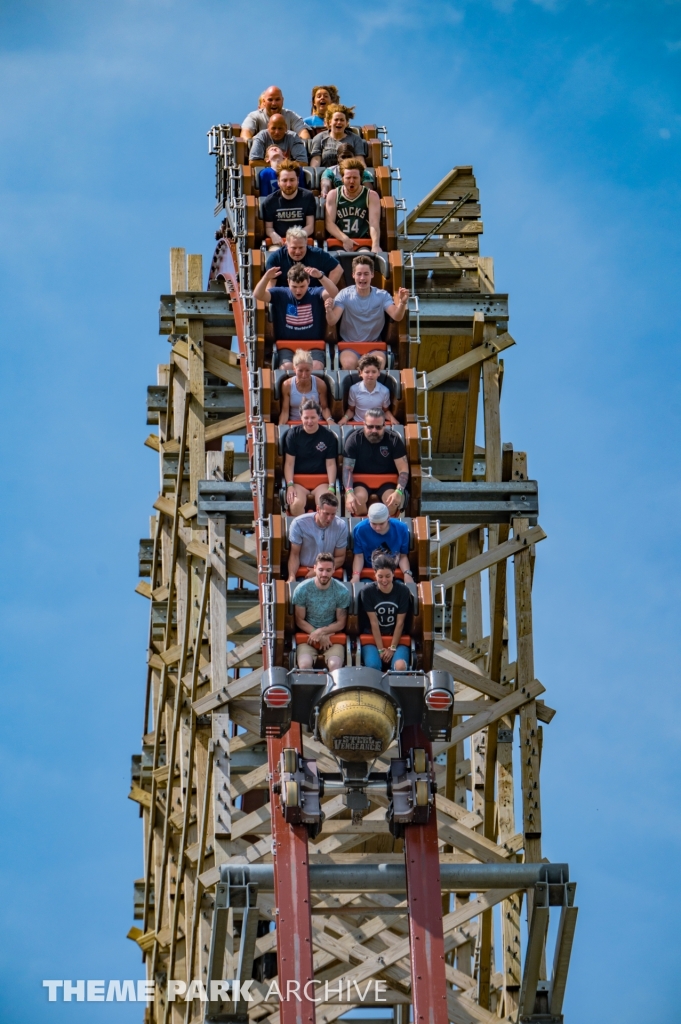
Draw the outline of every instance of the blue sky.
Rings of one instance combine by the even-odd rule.
[[[570,862],[581,909],[566,1008],[567,1020],[587,1024],[670,1024],[678,1019],[679,738],[679,484],[679,233],[681,10],[678,1],[478,0],[424,3],[246,4],[238,0],[113,0],[105,4],[25,1],[0,5],[0,285],[3,315],[3,530],[0,903],[4,953],[0,977],[1,1021],[140,1021],[135,1005],[46,1005],[42,978],[140,978],[139,956],[125,935],[132,922],[132,880],[141,874],[141,837],[135,806],[127,800],[130,754],[140,749],[147,606],[136,594],[136,548],[157,492],[155,457],[145,447],[145,388],[167,356],[167,342],[157,334],[157,296],[168,287],[168,248],[177,244],[210,257],[213,233],[213,169],[204,136],[211,123],[242,118],[271,79],[283,86],[288,105],[304,111],[313,82],[335,81],[362,121],[388,124],[410,207],[453,165],[473,163],[483,198],[483,254],[495,256],[497,289],[509,292],[515,349],[506,354],[502,437],[528,452],[530,474],[539,479],[545,540],[538,550],[535,590],[536,669],[558,714],[545,733],[543,776],[544,838],[546,856]]]

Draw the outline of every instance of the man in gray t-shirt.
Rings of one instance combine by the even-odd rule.
[[[257,133],[253,139],[249,155],[249,160],[264,160],[269,145],[278,145],[288,158],[307,165],[308,159],[307,152],[304,141],[294,132],[288,130],[285,119],[281,114],[275,114],[270,118],[266,129]]]
[[[313,567],[316,556],[321,552],[332,552],[334,556],[334,568],[339,569],[345,561],[348,537],[347,522],[337,515],[338,501],[334,493],[328,491],[321,494],[317,502],[317,512],[300,515],[293,520],[289,534],[290,550],[288,565],[288,580],[293,583],[301,566],[306,569],[308,579],[315,575]]]
[[[270,86],[259,96],[259,108],[249,113],[241,124],[241,135],[245,138],[251,138],[259,132],[266,129],[270,118],[274,114],[281,114],[285,118],[288,129],[304,138],[310,138],[308,127],[299,115],[283,106],[284,98],[280,88],[275,86]]]
[[[326,302],[327,324],[332,325],[341,320],[339,331],[342,340],[353,341],[376,341],[380,339],[385,322],[386,312],[394,321],[401,321],[407,309],[408,290],[400,287],[397,294],[391,297],[387,291],[373,287],[371,283],[374,271],[374,263],[370,256],[360,255],[353,260],[352,270],[354,285],[341,290],[334,299],[330,299]]]

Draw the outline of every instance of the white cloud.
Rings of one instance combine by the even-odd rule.
[[[681,40],[677,40],[675,41],[666,41],[665,45],[667,49],[670,53],[681,51]]]
[[[669,129],[665,128],[661,128],[659,131],[659,135],[662,139],[666,140],[671,138],[671,133]]]

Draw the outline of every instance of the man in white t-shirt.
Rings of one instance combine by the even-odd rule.
[[[400,288],[397,294],[391,297],[387,291],[370,285],[374,272],[374,262],[369,255],[359,255],[352,262],[352,273],[354,285],[341,290],[335,298],[326,302],[327,324],[332,325],[340,321],[339,333],[342,340],[368,342],[379,340],[384,326],[386,312],[394,321],[401,321],[405,315],[409,293],[406,288]],[[351,349],[344,349],[340,357],[341,368],[351,370],[356,368],[360,356]]]

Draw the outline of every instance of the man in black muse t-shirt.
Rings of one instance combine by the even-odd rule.
[[[393,515],[397,514],[404,503],[404,490],[409,477],[409,469],[405,446],[399,434],[385,428],[385,412],[381,409],[373,409],[365,413],[365,426],[354,431],[346,440],[343,463],[343,479],[346,510],[353,516],[366,516],[370,494],[376,496],[376,500],[385,504]],[[367,475],[391,475],[398,474],[397,486],[392,481],[374,485],[358,482],[355,486],[355,479]]]
[[[273,247],[283,247],[287,228],[294,226],[302,226],[309,237],[313,235],[316,209],[316,201],[312,192],[299,187],[298,180],[300,166],[296,161],[285,160],[280,163],[277,173],[278,190],[264,200],[262,204],[262,211],[265,224],[265,232]]]
[[[320,425],[322,410],[314,400],[308,399],[301,404],[301,425],[292,427],[287,431],[284,441],[284,471],[286,486],[286,500],[292,517],[304,514],[308,496],[313,493],[316,504],[320,495],[326,491],[335,492],[337,473],[338,444],[335,434]],[[324,480],[316,484],[310,477],[324,475]]]

